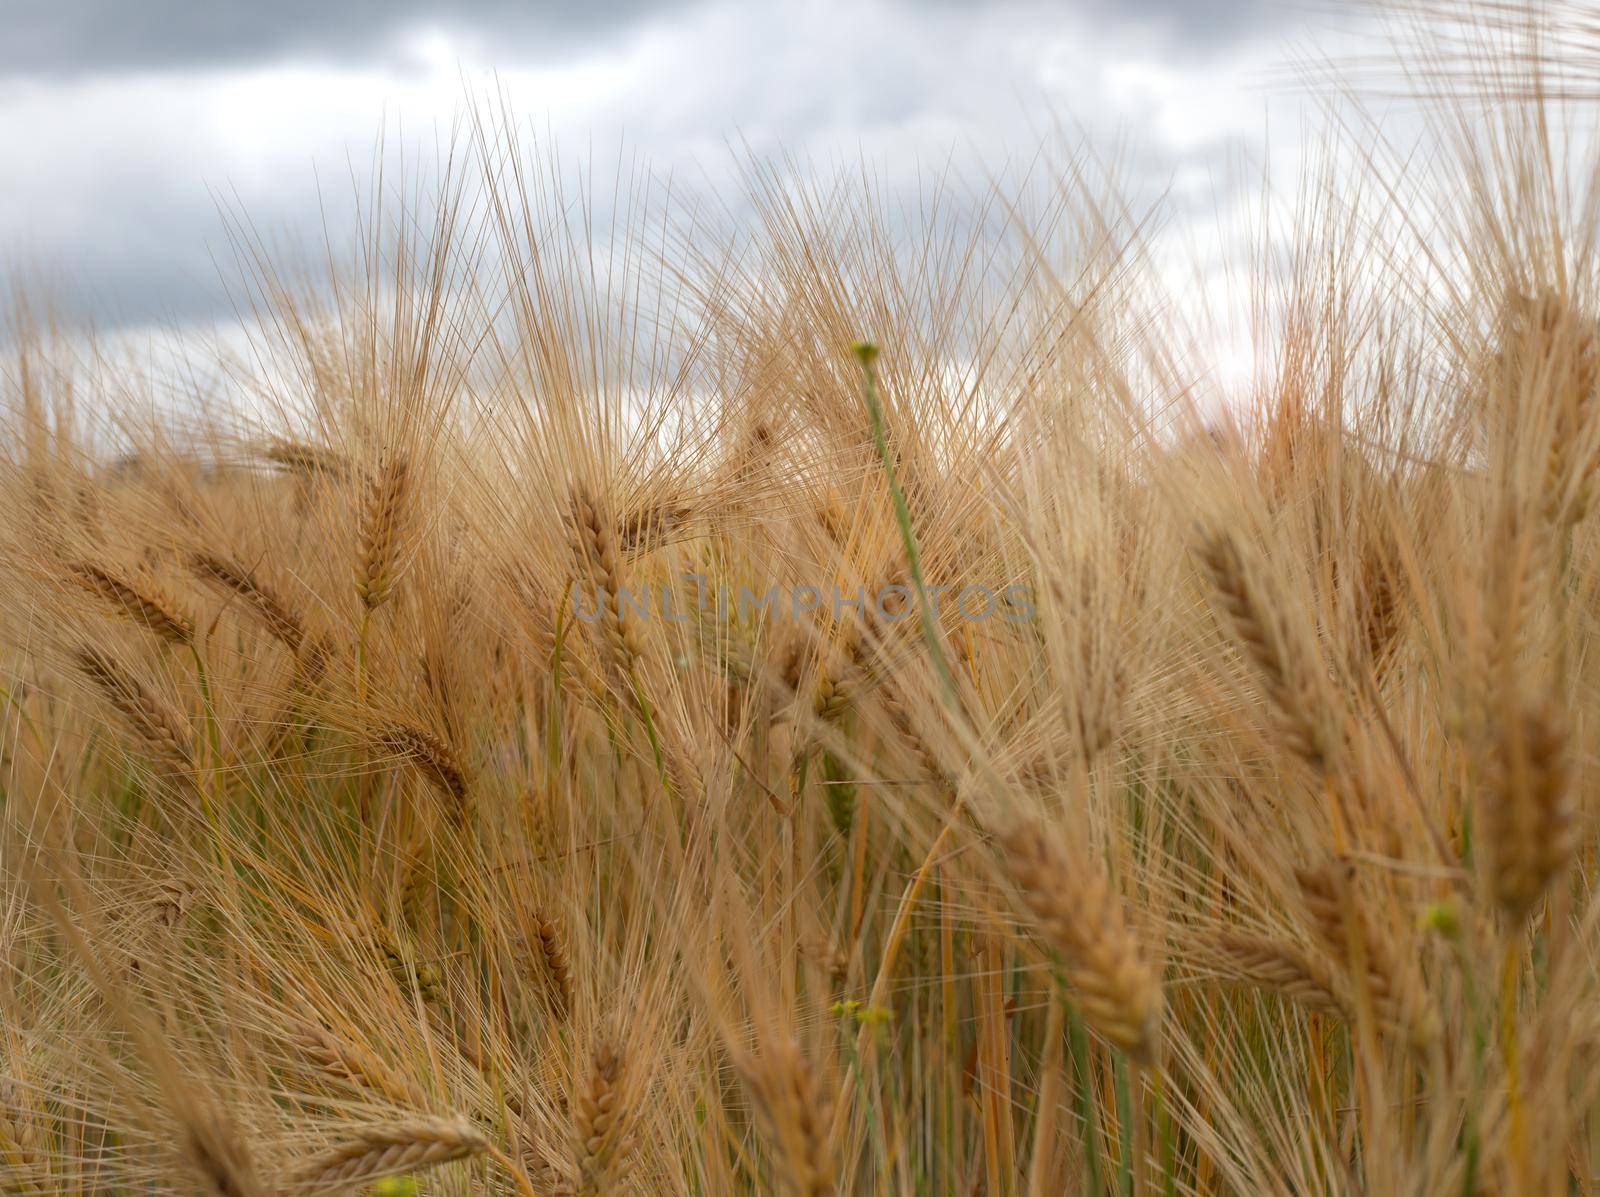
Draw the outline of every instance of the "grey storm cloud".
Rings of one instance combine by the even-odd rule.
[[[555,48],[577,37],[602,36],[656,10],[674,7],[669,0],[478,0],[453,4],[430,0],[115,0],[22,0],[21,10],[7,14],[5,36],[0,39],[0,71],[15,73],[65,73],[205,67],[287,58],[357,59],[380,51],[389,35],[427,21],[489,31],[509,31],[521,39],[549,38]]]
[[[882,158],[893,186],[914,197],[926,165],[955,155],[980,184],[988,166],[1031,160],[1056,111],[1103,134],[1125,122],[1141,134],[1135,156],[1118,155],[1125,181],[1159,194],[1183,163],[1209,181],[1170,198],[1164,212],[1180,217],[1230,191],[1222,147],[1255,137],[1254,111],[1198,107],[1178,96],[1193,88],[1225,91],[1303,0],[249,0],[0,0],[0,154],[11,172],[0,194],[0,284],[17,271],[45,281],[67,316],[119,328],[229,320],[229,240],[217,204],[243,214],[253,228],[314,246],[352,179],[359,191],[375,139],[395,113],[413,138],[450,125],[470,89],[504,88],[518,115],[603,169],[621,144],[673,179],[675,198],[709,176],[719,203],[740,201],[731,147],[826,165],[837,155]]]
[[[354,60],[382,55],[393,36],[418,25],[435,24],[493,37],[526,52],[558,55],[576,44],[612,36],[646,18],[694,8],[694,0],[378,0],[17,0],[8,11],[0,44],[0,74],[42,75],[205,68],[284,59]],[[1026,7],[1045,15],[1077,15],[1115,24],[1153,24],[1180,44],[1209,45],[1272,22],[1290,9],[1279,0],[919,0],[909,8],[965,9],[980,20],[985,9]],[[775,36],[780,36],[787,0],[770,4]]]

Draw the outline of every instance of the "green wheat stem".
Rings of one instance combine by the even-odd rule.
[[[1122,1197],[1132,1197],[1134,1190],[1135,1131],[1128,1063],[1121,1052],[1115,1052],[1113,1060],[1113,1079],[1116,1111],[1119,1125],[1119,1171],[1117,1188]]]
[[[872,343],[864,341],[856,344],[853,349],[864,371],[863,396],[877,450],[891,496],[910,574],[917,597],[921,631],[948,704],[954,709],[957,701],[953,676],[941,647],[921,564],[920,555],[908,505],[898,481],[889,449],[881,404],[878,396],[875,366],[878,350]]]
[[[1158,1066],[1151,1073],[1151,1099],[1155,1120],[1164,1197],[1176,1197],[1176,1145],[1170,1112],[1166,1106],[1163,1075]]]
[[[661,744],[652,718],[650,705],[645,695],[636,670],[630,668],[628,675],[633,697],[641,718],[648,742],[652,750],[655,765],[663,787],[668,793],[681,798],[686,796],[676,794],[669,777]]]
[[[1088,1035],[1080,1013],[1069,1004],[1068,1009],[1070,1043],[1074,1064],[1076,1097],[1084,1141],[1084,1153],[1088,1174],[1087,1193],[1100,1194],[1104,1193],[1093,1097]],[[1058,995],[1055,1000],[1065,1000]]]

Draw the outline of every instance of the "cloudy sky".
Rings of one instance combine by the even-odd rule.
[[[614,162],[620,146],[660,171],[722,187],[732,176],[736,144],[825,161],[867,156],[892,177],[954,161],[973,178],[1026,160],[1061,128],[1122,160],[1138,185],[1167,191],[1182,219],[1206,222],[1228,206],[1271,140],[1275,157],[1296,153],[1305,104],[1283,65],[1322,34],[1311,8],[1285,0],[273,0],[4,0],[6,32],[0,43],[0,262],[43,279],[70,313],[125,332],[227,320],[215,257],[225,246],[219,201],[235,204],[258,230],[316,233],[320,187],[344,188],[365,172],[380,130],[422,146],[449,127],[469,91],[500,91],[523,119],[572,155]]]

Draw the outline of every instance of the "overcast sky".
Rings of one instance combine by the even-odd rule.
[[[1260,159],[1270,116],[1275,156],[1294,151],[1303,111],[1281,65],[1317,31],[1305,7],[1274,0],[475,0],[4,0],[5,30],[0,42],[0,259],[44,276],[58,299],[104,328],[138,329],[226,320],[214,258],[224,245],[218,198],[237,204],[257,229],[315,231],[319,184],[349,192],[349,159],[361,176],[384,122],[417,143],[448,127],[468,88],[500,89],[518,114],[574,155],[614,161],[620,145],[660,170],[722,186],[734,162],[730,142],[828,160],[866,155],[893,177],[944,163],[951,154],[970,175],[1026,160],[1057,123],[1083,132],[1107,155],[1119,152],[1139,185],[1169,190],[1182,220],[1204,221],[1232,200],[1240,163]]]

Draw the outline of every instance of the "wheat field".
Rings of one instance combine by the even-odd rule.
[[[1595,831],[1600,428],[1600,143],[1581,135],[1594,30],[1579,9],[1472,9],[1447,37],[1425,5],[1399,60],[1423,133],[1403,150],[1344,115],[1348,152],[1290,186],[1291,223],[1234,263],[1251,296],[1254,378],[1229,390],[1209,367],[1205,322],[1175,300],[1147,239],[1149,217],[1082,161],[1017,191],[937,187],[916,212],[896,211],[866,174],[747,164],[751,228],[729,232],[633,178],[605,241],[551,159],[492,103],[471,109],[444,170],[376,182],[357,238],[299,260],[242,220],[234,231],[245,349],[194,342],[174,364],[105,353],[54,328],[44,303],[19,295],[9,309],[0,485],[0,1192],[7,1194],[1018,1194],[1592,1194],[1600,1185],[1600,862]]]

